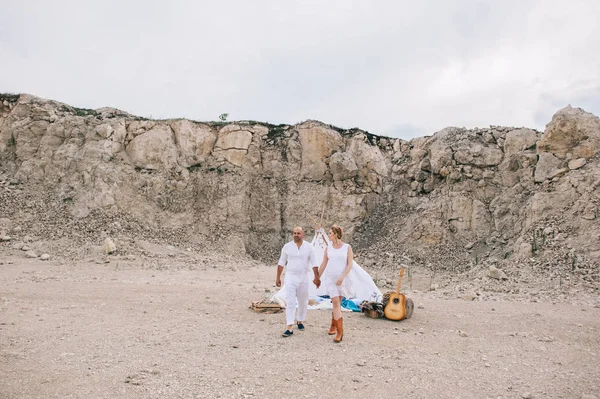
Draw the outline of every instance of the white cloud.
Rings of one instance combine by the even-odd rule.
[[[43,1],[13,2],[4,6],[0,18],[0,91],[26,92],[88,108],[112,106],[140,115],[158,118],[185,117],[196,120],[216,120],[219,114],[227,111],[232,119],[249,119],[290,124],[312,118],[343,127],[360,127],[373,133],[405,137],[430,134],[446,126],[484,126],[498,124],[543,128],[554,112],[570,103],[600,116],[600,102],[596,100],[600,81],[600,32],[596,20],[600,12],[600,3],[594,0],[565,2],[534,0],[494,2],[477,0],[413,2],[405,1],[301,1],[293,2],[225,0],[218,2],[174,2],[106,1],[92,5],[76,1]]]

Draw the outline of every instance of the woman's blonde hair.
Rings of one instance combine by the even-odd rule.
[[[335,224],[331,226],[331,231],[339,238],[337,239],[341,239],[343,235],[343,228]]]

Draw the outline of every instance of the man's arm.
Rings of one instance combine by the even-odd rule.
[[[320,285],[320,279],[319,274],[318,265],[316,265],[316,256],[314,248],[311,244],[311,250],[309,258],[310,265],[313,265],[312,269],[314,274],[314,277],[313,282],[316,286],[318,289]]]
[[[321,283],[319,275],[318,267],[316,266],[315,266],[311,269],[313,269],[314,277],[313,282],[316,286],[318,288],[320,287],[320,283]]]
[[[277,268],[276,285],[277,287],[281,287],[281,275],[283,271],[284,267],[280,265],[279,264]]]
[[[281,287],[281,275],[283,271],[284,267],[287,263],[287,253],[284,246],[282,249],[280,258],[278,262],[277,272],[276,279],[276,285],[277,287]]]

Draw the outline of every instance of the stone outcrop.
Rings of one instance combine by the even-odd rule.
[[[376,136],[358,129],[344,130],[314,120],[292,125],[274,125],[240,121],[233,123],[212,122],[202,123],[185,120],[148,121],[115,109],[85,110],[27,95],[0,98],[0,219],[9,221],[11,227],[2,229],[5,235],[36,234],[36,224],[26,224],[30,211],[19,209],[25,198],[35,202],[35,212],[51,208],[57,217],[52,234],[62,236],[99,228],[115,238],[126,230],[132,235],[162,234],[188,242],[241,249],[256,257],[272,258],[295,225],[310,226],[319,216],[326,203],[328,221],[342,224],[359,250],[410,256],[425,263],[470,265],[474,259],[525,260],[529,257],[561,256],[565,259],[574,254],[593,263],[600,260],[598,211],[600,175],[597,152],[600,147],[600,120],[595,116],[570,106],[557,112],[543,133],[531,129],[494,126],[480,129],[447,128],[429,137],[416,138],[409,141]],[[100,215],[111,223],[86,229]],[[540,241],[538,233],[549,226],[557,230]],[[30,231],[13,232],[14,226],[26,226]],[[62,229],[58,219],[73,227],[72,231]]]
[[[592,157],[597,153],[600,142],[600,120],[597,116],[587,113],[581,109],[568,106],[554,114],[551,122],[547,125],[545,133],[539,143],[540,151],[549,152],[561,159],[582,158],[588,159]]]

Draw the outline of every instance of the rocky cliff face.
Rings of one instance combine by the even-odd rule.
[[[344,225],[365,265],[394,265],[402,255],[429,267],[449,270],[470,268],[481,263],[532,262],[539,267],[583,270],[585,281],[597,281],[600,256],[600,225],[598,221],[600,118],[576,108],[567,107],[557,112],[543,133],[531,129],[494,126],[482,129],[447,128],[431,136],[407,140],[379,137],[357,129],[345,130],[314,121],[278,126],[254,122],[202,123],[185,120],[145,120],[115,109],[85,110],[27,95],[1,95],[0,100],[0,216],[4,235],[38,235],[50,240],[96,237],[102,232],[112,236],[157,238],[193,246],[243,252],[272,261],[294,225],[311,226],[326,205],[328,221]]]

